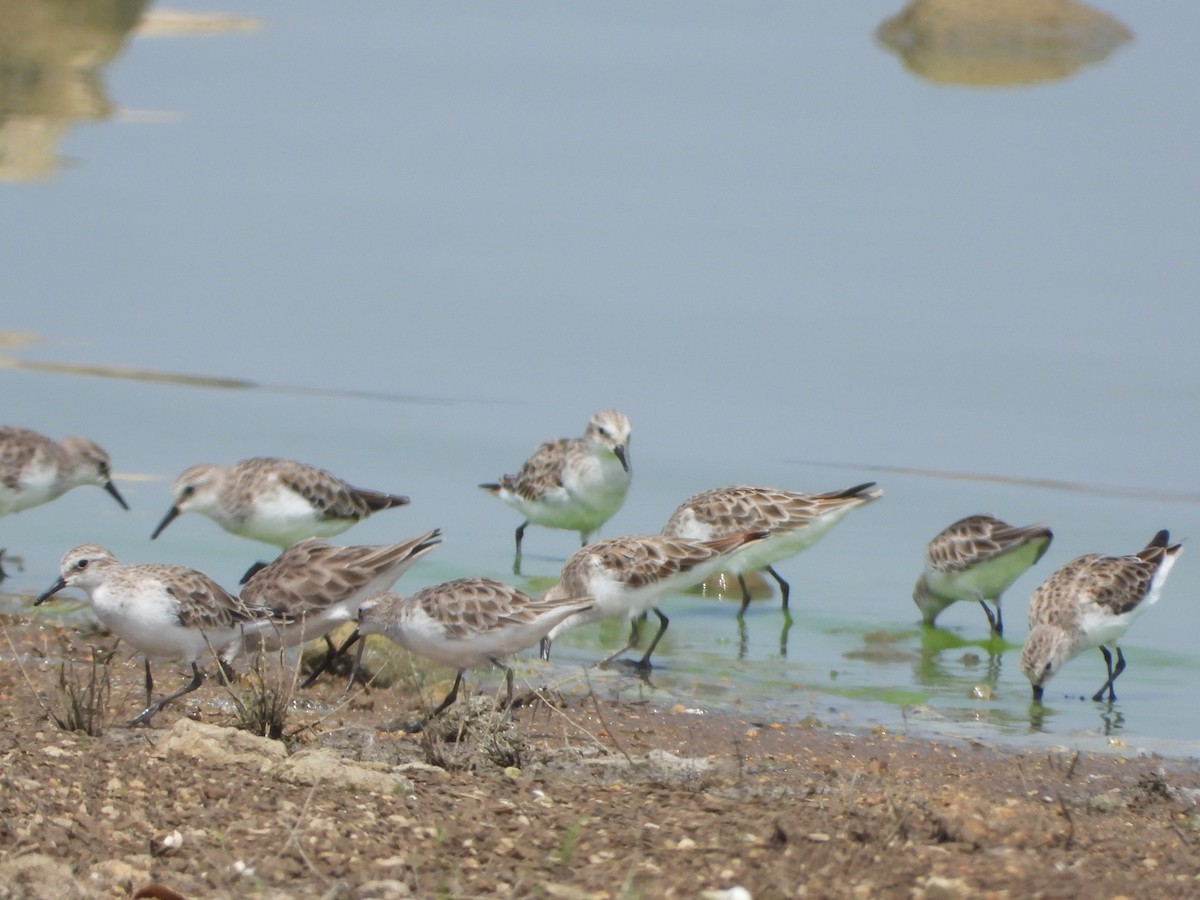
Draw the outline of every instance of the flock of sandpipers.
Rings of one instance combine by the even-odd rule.
[[[652,610],[659,628],[635,666],[644,670],[669,623],[658,602],[724,569],[737,575],[743,595],[740,617],[751,599],[743,573],[764,570],[779,583],[786,612],[790,588],[773,566],[813,544],[850,511],[883,496],[873,482],[819,495],[740,485],[704,491],[681,503],[659,534],[588,540],[622,506],[631,482],[628,418],[607,409],[592,416],[582,437],[544,442],[516,474],[480,486],[521,512],[513,571],[519,575],[523,536],[529,524],[580,532],[582,547],[565,562],[555,585],[537,598],[491,578],[462,578],[402,596],[388,591],[411,565],[441,542],[438,529],[390,546],[336,546],[325,542],[373,513],[408,503],[407,497],[353,487],[325,470],[281,458],[252,458],[227,466],[201,464],[184,471],[172,485],[172,505],[151,536],[155,539],[180,513],[201,512],[232,533],[275,545],[283,552],[271,563],[252,567],[235,595],[195,569],[161,564],[125,565],[99,544],[85,544],[65,552],[57,581],[33,601],[36,606],[68,586],[84,591],[100,623],[145,656],[147,707],[131,724],[146,724],[162,707],[203,684],[199,659],[212,651],[225,672],[236,658],[325,639],[329,652],[310,683],[337,654],[367,634],[383,634],[406,649],[456,669],[455,685],[430,717],[454,703],[465,670],[490,663],[505,669],[510,703],[513,674],[504,657],[539,643],[545,660],[555,636],[568,629],[614,616],[631,621],[629,642],[600,662],[606,664],[639,644],[639,622]],[[1108,677],[1092,699],[1115,701],[1114,682],[1126,665],[1119,641],[1135,617],[1155,602],[1180,549],[1163,530],[1133,556],[1080,556],[1059,569],[1033,593],[1021,667],[1040,703],[1045,682],[1084,649],[1100,647]],[[927,625],[956,601],[978,601],[996,635],[1002,634],[1001,594],[1046,552],[1053,535],[1045,525],[1017,527],[984,514],[958,520],[932,539],[913,596]],[[0,516],[48,502],[79,485],[99,484],[128,509],[112,480],[110,456],[94,442],[74,436],[58,442],[31,430],[3,426],[0,430]],[[193,681],[168,696],[153,700],[150,658],[176,659],[192,664]],[[330,633],[346,621],[357,626],[342,648],[334,648]]]

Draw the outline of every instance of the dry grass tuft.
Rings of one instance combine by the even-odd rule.
[[[227,685],[236,710],[235,728],[275,740],[282,740],[299,681],[300,664],[289,664],[281,651],[277,656],[259,653],[247,675]]]
[[[111,663],[115,650],[109,650],[104,652],[94,651],[86,668],[86,680],[80,678],[75,662],[64,662],[59,666],[53,706],[48,711],[52,720],[61,730],[81,733],[95,737],[103,734],[109,723],[108,707],[111,695]]]

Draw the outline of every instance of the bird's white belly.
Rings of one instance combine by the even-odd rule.
[[[349,519],[322,519],[315,507],[306,499],[290,490],[280,489],[255,499],[252,514],[231,530],[243,536],[285,547],[310,537],[324,538],[340,534],[349,528],[353,521]]]
[[[174,599],[167,595],[133,595],[127,594],[115,595],[110,591],[99,589],[93,599],[93,607],[98,619],[125,642],[148,657],[193,661],[207,653],[210,643],[218,652],[237,635],[230,629],[213,629],[206,633],[194,628],[185,627],[179,621]]]
[[[31,472],[19,482],[16,491],[0,484],[0,515],[6,515],[24,510],[50,501],[61,495],[65,491],[59,490],[55,471],[45,469]]]

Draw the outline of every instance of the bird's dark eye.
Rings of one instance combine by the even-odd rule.
[[[1052,668],[1052,662],[1048,661],[1045,666],[1045,671],[1049,672]]]
[[[80,559],[76,564],[76,568],[80,570],[84,569],[88,566],[89,560],[85,559]]]
[[[192,485],[186,485],[182,490],[180,495],[181,499],[185,499],[191,496],[195,491],[195,487]]]

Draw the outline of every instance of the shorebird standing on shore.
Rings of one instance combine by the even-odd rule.
[[[589,597],[532,598],[516,588],[487,578],[464,578],[425,588],[410,596],[388,593],[378,594],[362,602],[357,629],[337,652],[341,653],[368,634],[382,634],[405,649],[456,670],[456,678],[448,695],[421,723],[405,726],[404,731],[417,731],[455,702],[465,670],[489,664],[503,669],[506,674],[507,700],[510,710],[513,699],[513,670],[503,659],[509,655],[538,643],[556,625],[569,616],[589,610],[593,602]]]
[[[33,602],[40,605],[68,586],[83,590],[96,616],[104,626],[145,656],[145,682],[148,706],[129,725],[148,725],[152,716],[178,698],[201,687],[205,679],[197,661],[208,652],[215,653],[222,668],[226,668],[222,658],[233,642],[243,639],[244,631],[275,625],[266,611],[252,611],[203,573],[183,566],[156,564],[122,565],[109,550],[94,543],[71,548],[62,558],[59,578]],[[177,659],[191,664],[194,679],[180,690],[156,701],[152,701],[153,685],[150,658]]]
[[[629,447],[631,428],[626,415],[614,410],[606,410],[593,415],[582,438],[560,439],[542,444],[515,475],[504,475],[497,483],[484,483],[481,487],[519,511],[525,519],[515,532],[516,551],[513,572],[520,574],[523,535],[528,524],[580,532],[581,545],[586,545],[595,531],[612,517],[623,504],[631,482]]]
[[[657,535],[621,537],[603,540],[581,548],[564,564],[557,582],[545,594],[546,600],[586,596],[594,598],[593,607],[565,620],[551,631],[542,643],[542,658],[548,660],[551,640],[566,630],[606,618],[627,617],[632,624],[627,644],[598,663],[603,666],[638,644],[639,636],[638,621],[642,613],[652,609],[660,621],[659,629],[636,667],[644,671],[651,669],[650,658],[669,625],[669,618],[656,606],[663,598],[693,586],[729,562],[732,553],[769,538],[768,531],[733,534],[710,542],[697,542]]]

